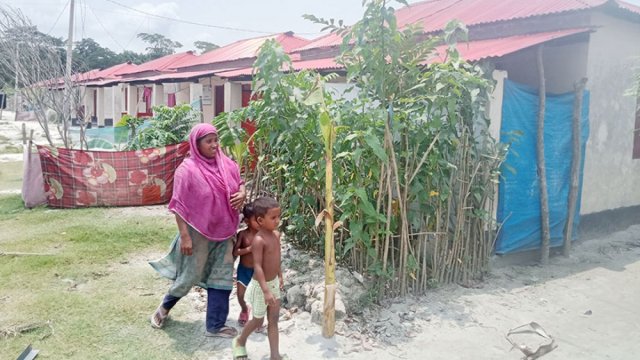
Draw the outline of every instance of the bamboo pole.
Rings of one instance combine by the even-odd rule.
[[[333,235],[333,197],[332,190],[333,186],[332,181],[332,151],[331,146],[325,146],[326,150],[325,161],[326,161],[325,196],[325,267],[325,288],[323,314],[323,336],[326,338],[332,338],[335,332],[335,296],[336,290],[335,267],[335,249]]]
[[[563,256],[569,256],[571,250],[571,246],[575,209],[576,211],[578,193],[581,157],[581,146],[580,142],[581,134],[581,120],[583,96],[584,89],[586,85],[587,79],[583,78],[575,84],[575,97],[573,110],[572,129],[572,153],[570,193],[568,199],[568,209],[567,220],[564,233]]]
[[[537,167],[539,179],[540,195],[541,235],[542,236],[541,243],[540,263],[544,265],[548,263],[549,256],[550,240],[549,210],[546,174],[546,167],[544,155],[544,121],[545,115],[546,89],[543,59],[543,44],[537,48],[537,64],[539,80],[539,105],[537,127],[537,139],[536,143],[537,163]]]

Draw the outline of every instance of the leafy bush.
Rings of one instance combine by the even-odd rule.
[[[484,275],[493,246],[494,221],[489,212],[504,151],[489,135],[485,108],[492,83],[481,67],[462,60],[456,49],[456,40],[467,31],[460,23],[451,23],[442,36],[419,41],[420,29],[411,27],[401,30],[397,28],[393,9],[381,0],[366,1],[364,19],[348,30],[336,28],[344,37],[343,51],[338,60],[345,67],[352,97],[334,99],[326,92],[318,92],[318,81],[323,85],[335,79],[335,75],[321,77],[310,71],[293,72],[289,57],[273,42],[265,42],[254,65],[254,91],[261,95],[245,108],[217,118],[215,123],[230,130],[246,118],[254,120],[258,129],[253,138],[258,156],[258,166],[246,176],[254,195],[275,194],[283,203],[283,223],[287,232],[299,245],[323,253],[324,242],[316,222],[322,209],[335,205],[336,258],[379,280],[373,286],[379,294],[394,295],[424,292],[435,283],[466,282]],[[319,127],[324,105],[336,125],[333,166],[335,204],[325,204],[324,189],[326,159]],[[221,144],[229,148],[248,139],[242,131],[221,132]],[[445,62],[428,64],[439,43],[447,44]],[[319,94],[325,101],[308,101]]]
[[[188,139],[188,135],[191,128],[199,119],[199,113],[191,108],[189,105],[179,105],[172,108],[165,106],[159,106],[153,108],[154,115],[148,126],[132,137],[127,147],[128,150],[134,150],[158,147],[179,143]],[[124,121],[133,129],[135,129],[141,124],[134,118]]]

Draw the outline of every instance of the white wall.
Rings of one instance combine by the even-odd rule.
[[[123,96],[122,92],[123,84],[118,84],[111,87],[112,95],[113,113],[113,117],[114,125],[119,121],[124,111],[123,102],[122,96]]]
[[[552,93],[563,93],[573,91],[574,82],[586,76],[587,72],[587,65],[588,45],[586,41],[566,44],[562,43],[556,45],[550,44],[545,45],[543,52],[543,63],[545,75],[545,84],[547,92]],[[528,85],[538,89],[539,78],[536,60],[536,48],[530,48],[505,57],[497,62],[498,69],[507,71],[510,79],[516,82]]]
[[[96,90],[95,88],[86,88],[84,95],[84,102],[85,120],[86,122],[90,122],[92,118],[92,116],[95,116],[94,109],[94,94]]]
[[[104,119],[109,119],[107,118],[115,119],[114,111],[113,92],[113,88],[111,87],[105,87],[103,90],[103,96],[104,100],[103,104],[104,108]],[[118,120],[113,120],[116,121]]]
[[[184,83],[175,83],[175,87],[174,91],[176,95],[176,103],[177,105],[184,104],[189,104],[190,102],[190,83],[186,83],[182,82]]]
[[[214,116],[215,102],[215,86],[219,86],[224,84],[226,81],[216,76],[199,79],[199,83],[203,85],[203,114],[206,123],[212,120]]]
[[[224,85],[224,111],[229,112],[241,108],[242,104],[242,86],[240,83],[230,82],[226,82]]]
[[[104,127],[105,109],[105,88],[101,87],[96,90],[97,92],[96,102],[97,101],[96,109],[97,125],[102,127],[103,125]]]
[[[199,101],[202,96],[203,92],[203,85],[199,83],[192,83],[188,86],[190,86],[190,92],[189,90],[190,96],[189,103],[192,104]]]
[[[167,99],[164,92],[164,88],[163,85],[159,84],[153,84],[152,87],[152,106],[157,106],[166,105],[167,101]]]
[[[504,94],[504,85],[505,81],[508,77],[508,73],[506,71],[498,70],[494,70],[492,74],[493,79],[496,81],[494,89],[489,98],[488,111],[488,115],[490,120],[489,129],[489,134],[495,139],[499,141],[500,139],[500,133],[502,117],[502,110]]]
[[[633,139],[636,99],[623,93],[632,86],[633,65],[640,65],[640,24],[629,22],[600,13],[595,13],[592,17],[592,26],[597,26],[596,32],[591,35],[588,62],[588,79],[587,88],[591,90],[590,115],[590,134],[586,149],[581,212],[585,214],[623,207],[640,205],[640,192],[638,188],[640,181],[640,159],[632,160]]]

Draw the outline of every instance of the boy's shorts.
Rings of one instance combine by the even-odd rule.
[[[266,315],[267,309],[267,305],[265,301],[264,294],[257,280],[252,279],[248,286],[247,291],[245,296],[252,308],[252,313],[254,318],[262,318]],[[272,293],[276,300],[280,299],[279,277],[277,277],[272,280],[267,282],[267,285]]]
[[[247,288],[252,278],[254,271],[254,269],[245,266],[240,263],[239,262],[237,269],[237,282],[241,284],[246,288]]]

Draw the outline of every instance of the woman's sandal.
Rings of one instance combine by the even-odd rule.
[[[238,335],[238,331],[235,328],[227,326],[223,326],[215,332],[206,331],[205,336],[209,337],[228,338],[232,338]]]
[[[248,359],[247,350],[246,352],[246,347],[237,345],[237,337],[235,337],[232,341],[232,349],[233,359],[236,360],[241,360]]]
[[[162,315],[162,312],[160,307],[160,305],[152,315],[150,319],[151,325],[153,328],[158,329],[162,329],[164,326],[165,322],[168,317],[168,312],[166,315]]]

